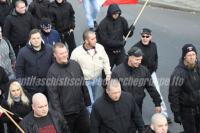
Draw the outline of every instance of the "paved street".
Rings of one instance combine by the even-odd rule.
[[[144,27],[150,27],[153,31],[153,41],[157,42],[159,58],[159,62],[158,75],[159,79],[162,83],[161,90],[164,96],[164,100],[166,101],[170,117],[173,118],[173,116],[170,110],[167,97],[168,95],[168,84],[170,75],[177,64],[181,55],[181,49],[184,43],[190,43],[194,44],[197,48],[199,52],[200,47],[199,42],[200,44],[199,34],[200,36],[200,14],[196,13],[185,12],[176,10],[172,10],[148,6],[145,10],[138,22],[136,26],[134,37],[130,38],[127,42],[126,49],[127,50],[134,44],[139,40],[139,34],[140,30]],[[80,45],[82,41],[82,33],[86,26],[86,21],[83,8],[76,0],[70,0],[75,10],[76,14],[76,28],[75,32],[76,40],[77,44]],[[134,18],[135,18],[142,7],[142,5],[125,5],[121,6],[122,11],[122,15],[126,17],[129,23],[129,24],[133,22]],[[149,123],[149,120],[153,112],[152,103],[148,96],[145,100],[143,114],[146,123]],[[170,129],[172,133],[176,133],[180,132],[183,128],[179,125],[174,123],[170,125]],[[102,7],[100,13],[98,17],[98,23],[105,15],[108,7]]]

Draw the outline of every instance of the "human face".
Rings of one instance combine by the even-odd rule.
[[[120,99],[121,93],[121,88],[120,84],[115,84],[117,85],[112,85],[108,88],[110,89],[106,89],[106,92],[110,98],[114,101],[118,101]]]
[[[20,86],[13,84],[11,84],[10,87],[10,93],[12,97],[20,97],[21,95]]]
[[[16,11],[20,14],[24,14],[26,10],[26,8],[25,3],[18,3],[18,5],[16,7]]]
[[[68,51],[66,47],[58,47],[55,49],[54,56],[55,57],[58,64],[67,64],[68,60]]]
[[[151,126],[152,130],[156,133],[167,133],[168,129],[168,124],[166,119],[158,119],[160,120],[156,120],[158,121],[152,125]]]
[[[193,51],[191,51],[187,53],[184,58],[184,62],[185,62],[187,66],[195,66],[197,58],[197,56],[195,52]]]
[[[34,112],[34,116],[37,117],[43,117],[47,115],[48,113],[48,103],[46,99],[44,98],[42,98],[33,102],[32,107]]]
[[[113,19],[115,20],[119,17],[119,13],[113,13],[112,16]]]
[[[152,36],[148,34],[141,34],[141,40],[144,45],[148,45],[152,38]]]
[[[40,48],[41,47],[42,37],[41,39],[41,34],[39,33],[34,33],[36,34],[32,34],[30,38],[30,41],[31,43],[34,48]]]
[[[62,0],[55,0],[59,3],[62,3],[64,1]]]
[[[95,47],[97,41],[96,38],[96,34],[95,33],[91,33],[91,35],[90,33],[85,41],[85,45],[86,44],[88,48],[92,48]]]
[[[128,59],[128,65],[131,67],[135,68],[139,67],[143,58],[142,56],[138,57],[134,56],[129,56]]]

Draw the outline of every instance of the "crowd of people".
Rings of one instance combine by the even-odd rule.
[[[133,37],[135,25],[128,25],[128,21],[122,16],[122,12],[118,4],[111,4],[108,8],[106,16],[97,24],[96,18],[100,8],[96,0],[80,0],[83,4],[85,10],[88,26],[83,33],[83,44],[76,47],[74,32],[75,26],[75,12],[71,3],[65,0],[56,0],[51,2],[48,0],[33,0],[28,6],[26,0],[9,1],[5,0],[0,0],[0,104],[0,132],[15,133],[23,131],[27,133],[132,133],[169,133],[168,124],[172,123],[167,112],[167,109],[161,92],[156,73],[158,66],[158,61],[157,44],[152,41],[153,34],[150,28],[143,28],[140,34],[141,36],[140,40],[128,50],[126,55],[125,47],[126,43],[125,38],[130,31],[129,37]],[[200,67],[195,46],[191,44],[185,44],[182,49],[182,56],[170,79],[169,90],[169,101],[171,109],[174,114],[174,121],[183,125],[184,133],[200,133]],[[150,125],[145,125],[142,115],[143,100],[145,96],[145,89],[149,93],[155,105],[154,114],[151,119]],[[12,117],[8,117],[7,111]],[[20,128],[15,125],[19,123]],[[8,128],[4,128],[6,123]],[[14,125],[12,118],[16,123]]]

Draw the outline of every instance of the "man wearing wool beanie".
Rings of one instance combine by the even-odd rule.
[[[199,133],[200,131],[200,64],[198,60],[197,59],[197,52],[195,46],[191,44],[185,44],[182,48],[182,55],[181,59],[179,63],[172,74],[170,81],[169,90],[169,96],[168,96],[172,112],[174,113],[174,121],[177,123],[182,124],[184,129],[184,133]]]

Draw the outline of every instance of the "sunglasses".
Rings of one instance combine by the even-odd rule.
[[[149,38],[151,36],[144,36],[143,34],[142,38]]]

